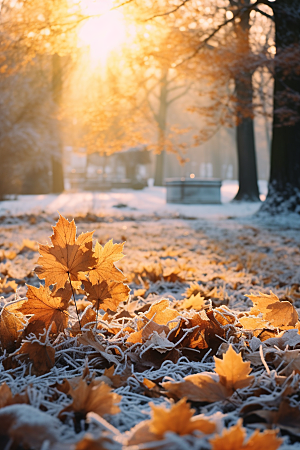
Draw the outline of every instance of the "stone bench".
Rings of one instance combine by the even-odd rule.
[[[192,204],[221,204],[221,199],[220,190],[222,181],[218,179],[180,178],[168,178],[165,183],[167,190],[167,203]]]

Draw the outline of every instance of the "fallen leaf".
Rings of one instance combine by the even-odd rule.
[[[15,302],[8,303],[4,306],[1,312],[0,319],[0,338],[2,349],[6,349],[7,353],[11,353],[15,351],[17,347],[17,342],[21,335],[26,322],[24,315],[17,310],[22,306],[26,300],[13,301]]]
[[[7,277],[0,279],[0,293],[8,294],[9,293],[13,293],[17,291],[18,285],[14,280],[8,281]]]
[[[32,251],[36,252],[38,249],[37,243],[36,242],[29,239],[23,239],[22,244],[20,247],[19,252],[19,253],[23,253],[28,251]]]
[[[39,245],[39,252],[41,255],[38,260],[39,266],[34,270],[40,279],[45,279],[46,287],[56,283],[56,288],[63,288],[68,280],[79,281],[81,277],[80,273],[89,271],[97,262],[93,255],[92,246],[92,238],[93,232],[83,233],[76,240],[76,226],[74,220],[70,222],[60,215],[58,222],[53,228],[53,235],[51,236],[52,246],[46,245]]]
[[[268,409],[258,410],[252,411],[252,415],[253,414],[260,417],[269,424],[276,425],[281,429],[288,431],[295,435],[300,436],[300,410],[298,406],[292,407],[288,398],[284,397],[281,401],[278,410]]]
[[[32,372],[37,375],[42,375],[49,372],[54,365],[55,361],[55,349],[50,345],[48,345],[39,341],[25,341],[20,348],[16,354],[20,355],[25,356],[32,362],[33,366]]]
[[[256,315],[262,312],[263,319],[270,323],[273,327],[294,326],[298,320],[298,316],[297,312],[291,303],[287,301],[280,301],[278,297],[270,290],[270,295],[259,292],[259,295],[252,294],[247,296],[253,302],[254,306],[251,310],[251,314]]]
[[[111,363],[115,364],[119,364],[119,362],[116,356],[112,354],[105,351],[105,347],[98,341],[97,336],[96,334],[95,334],[90,330],[86,331],[84,331],[80,337],[79,335],[78,341],[80,344],[85,345],[91,346],[97,351],[101,354],[102,357]]]
[[[104,436],[103,437],[103,433],[99,436],[95,437],[94,435],[90,434],[85,435],[82,439],[82,440],[77,443],[75,449],[73,450],[120,450],[122,449],[122,445],[108,437]]]
[[[251,371],[250,366],[250,362],[243,362],[241,355],[236,353],[230,344],[227,352],[223,355],[223,359],[214,357],[216,366],[215,373],[205,372],[187,376],[180,382],[166,382],[161,384],[164,388],[179,398],[185,397],[190,400],[201,402],[213,402],[223,400],[231,396],[235,390],[249,386],[254,378],[254,376],[248,376]]]
[[[184,310],[185,309],[189,309],[202,310],[207,304],[204,297],[200,296],[200,293],[195,294],[197,295],[191,295],[191,297],[187,299],[186,298],[180,306],[180,309]]]
[[[163,388],[178,398],[186,397],[189,400],[197,402],[211,402],[211,403],[224,400],[229,396],[228,389],[220,383],[217,375],[208,372],[204,372],[200,374],[189,375],[182,380],[184,381],[176,382],[166,382],[162,383]]]
[[[221,435],[213,438],[209,440],[213,450],[260,450],[264,449],[273,450],[277,450],[283,442],[283,439],[277,437],[278,430],[266,430],[260,433],[258,429],[251,435],[249,439],[245,442],[246,435],[246,431],[241,425],[243,420],[239,420],[237,424],[228,429],[224,429]]]
[[[155,324],[156,323],[160,325],[166,325],[172,320],[178,317],[180,315],[179,314],[176,310],[169,308],[170,303],[169,300],[163,299],[158,302],[152,305],[148,312],[144,315],[149,319],[151,319],[154,317]],[[170,329],[176,326],[176,324],[172,323],[174,324],[170,324]]]
[[[68,393],[72,398],[73,402],[58,413],[60,418],[67,412],[72,412],[80,414],[83,419],[85,419],[87,413],[92,411],[96,413],[100,416],[107,414],[116,414],[120,412],[119,406],[117,404],[121,401],[121,396],[112,392],[110,386],[103,382],[99,384],[95,385],[94,380],[88,385],[85,380],[81,379],[77,386],[73,389],[71,388]]]
[[[190,408],[190,406],[186,401],[186,399],[181,399],[177,404],[172,405],[170,409],[167,409],[163,406],[155,406],[154,404],[150,404],[151,408],[151,419],[146,421],[142,422],[132,429],[128,442],[129,445],[138,445],[147,442],[162,440],[166,432],[172,432],[182,436],[192,434],[195,432],[199,432],[207,435],[213,433],[217,426],[211,421],[207,419],[204,415],[193,416],[195,410]]]
[[[243,362],[241,354],[237,354],[230,345],[227,352],[223,355],[223,359],[221,359],[214,357],[215,363],[216,364],[215,371],[220,377],[220,383],[226,387],[228,391],[233,393],[236,389],[240,389],[249,386],[252,382],[255,377],[249,375],[250,371],[251,373],[250,362]]]
[[[67,327],[68,319],[67,309],[71,295],[71,289],[60,289],[54,293],[47,287],[41,286],[38,288],[27,284],[27,301],[23,302],[18,310],[25,315],[32,315],[26,330],[27,334],[32,332],[37,335],[52,326],[51,331],[53,334],[57,334],[62,331]]]
[[[108,241],[103,248],[97,241],[95,247],[94,255],[96,262],[93,267],[89,272],[89,278],[90,282],[94,285],[102,281],[111,281],[122,282],[125,278],[124,274],[116,267],[114,263],[118,261],[124,257],[123,250],[124,243],[118,244],[113,244],[113,240]]]
[[[37,408],[26,404],[14,404],[0,409],[0,429],[1,443],[5,442],[3,449],[41,449],[45,440],[49,441],[52,449],[52,444],[57,441],[62,432],[62,426],[59,420],[51,415],[41,411]],[[9,441],[9,447],[6,445]]]
[[[116,311],[118,306],[120,302],[126,302],[129,296],[130,288],[126,285],[122,283],[113,282],[109,281],[102,281],[99,283],[93,285],[89,280],[83,281],[83,282],[87,295],[88,299],[92,302],[93,306],[97,311],[100,309],[106,310],[109,309],[112,311]]]
[[[5,382],[1,384],[0,389],[0,408],[15,404],[24,404],[22,403],[28,404],[29,402],[27,391],[22,394],[20,394],[12,395],[12,393],[10,388]]]

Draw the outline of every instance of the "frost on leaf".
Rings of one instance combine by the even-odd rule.
[[[39,266],[34,270],[40,279],[45,279],[46,287],[56,283],[56,289],[63,288],[68,280],[75,281],[79,281],[82,277],[81,273],[89,270],[95,265],[96,261],[93,255],[92,244],[92,238],[93,232],[83,233],[76,240],[76,226],[74,220],[70,222],[61,215],[53,230],[54,234],[50,237],[53,245],[39,245],[39,252],[41,255],[38,260]]]
[[[94,256],[97,262],[89,272],[89,279],[93,285],[98,283],[104,280],[107,281],[111,281],[122,282],[125,278],[124,274],[116,267],[114,263],[118,261],[124,257],[123,250],[124,243],[118,244],[113,244],[112,240],[108,241],[103,248],[97,241],[95,247]]]
[[[100,309],[106,310],[109,309],[112,311],[116,311],[119,303],[127,301],[129,295],[130,289],[126,284],[108,281],[102,281],[99,283],[93,285],[92,283],[87,280],[83,282],[88,299],[92,302],[93,306],[97,311]]]
[[[137,325],[138,330],[130,334],[127,340],[128,343],[144,343],[150,338],[154,331],[160,334],[163,333],[165,337],[168,334],[170,330],[174,328],[177,324],[171,321],[177,318],[179,314],[176,310],[169,308],[170,303],[169,300],[163,299],[158,302],[152,305],[148,311],[142,319],[138,320]]]
[[[268,322],[275,327],[284,327],[295,326],[298,320],[298,316],[297,312],[291,303],[287,301],[280,301],[278,297],[271,291],[269,295],[260,292],[259,295],[250,294],[246,296],[253,302],[254,306],[251,310],[251,314],[256,315],[262,313],[264,320]]]
[[[1,449],[42,449],[44,441],[48,440],[50,444],[56,443],[61,434],[61,424],[58,419],[32,406],[24,404],[14,404],[0,409],[0,434]],[[9,447],[5,444],[10,443]]]
[[[118,404],[122,398],[118,394],[111,392],[112,388],[102,381],[99,385],[94,379],[89,385],[82,378],[75,389],[71,388],[68,393],[72,398],[73,402],[62,410],[59,416],[63,417],[65,412],[72,412],[80,414],[83,419],[85,419],[87,412],[94,412],[100,416],[107,414],[117,414],[120,410]]]
[[[54,293],[47,287],[41,286],[37,288],[28,284],[27,289],[27,301],[23,302],[18,311],[26,315],[32,315],[26,330],[27,335],[32,332],[38,336],[39,333],[43,333],[44,329],[48,329],[51,325],[51,333],[56,334],[62,331],[67,327],[68,319],[68,315],[66,311],[68,307],[71,294],[71,289],[60,289]]]
[[[250,370],[250,362],[243,362],[241,355],[236,353],[230,345],[228,350],[223,356],[222,360],[218,358],[214,357],[216,365],[215,373],[204,372],[199,374],[190,375],[186,377],[180,382],[168,382],[162,383],[164,388],[179,398],[185,397],[192,401],[205,402],[214,402],[226,399],[232,395],[235,390],[249,386],[254,378],[254,376],[249,376]]]
[[[237,424],[228,429],[224,429],[222,434],[213,438],[209,441],[211,445],[212,450],[260,450],[264,449],[273,450],[277,450],[280,446],[282,444],[283,440],[277,437],[278,430],[265,430],[264,432],[260,432],[257,430],[252,434],[248,440],[246,440],[246,430],[241,426],[242,420],[239,420]]]
[[[129,445],[137,445],[145,442],[149,442],[163,439],[164,435],[168,432],[172,432],[181,436],[192,434],[198,432],[205,434],[210,434],[214,432],[217,426],[211,421],[202,415],[195,416],[193,417],[195,410],[190,408],[189,404],[186,403],[186,399],[182,399],[177,403],[171,406],[171,408],[167,409],[163,406],[156,406],[151,403],[151,419],[143,422],[134,427],[129,438]]]

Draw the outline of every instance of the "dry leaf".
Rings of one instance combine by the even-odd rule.
[[[73,450],[121,450],[123,446],[115,441],[112,441],[112,439],[103,435],[103,433],[99,436],[95,437],[94,435],[88,434],[85,435],[80,442],[77,443],[75,449]]]
[[[21,306],[27,301],[25,300],[20,300],[14,302],[8,303],[4,306],[1,312],[0,319],[0,335],[2,350],[6,349],[8,353],[13,353],[16,349],[16,344],[21,335],[23,329],[26,323],[26,321],[22,313],[18,311]]]
[[[243,362],[241,354],[237,354],[230,345],[227,352],[223,355],[223,359],[221,359],[214,357],[215,362],[216,366],[215,371],[220,377],[220,383],[226,387],[228,391],[233,393],[236,389],[240,389],[249,386],[253,380],[255,376],[248,376],[251,371],[250,362]]]
[[[221,384],[217,375],[212,373],[204,372],[200,374],[189,375],[180,382],[165,382],[161,384],[167,391],[179,398],[185,397],[191,401],[200,402],[211,402],[211,403],[224,400],[230,395],[226,387]]]
[[[105,347],[98,341],[96,333],[95,335],[91,330],[87,331],[84,331],[81,336],[79,336],[78,340],[79,344],[92,346],[94,349],[100,353],[102,357],[111,363],[116,364],[120,363],[119,362],[116,356],[105,351]]]
[[[50,345],[37,341],[30,342],[26,340],[16,354],[23,355],[27,357],[33,364],[33,368],[32,372],[38,375],[42,375],[50,371],[54,365],[55,361],[55,349]]]
[[[231,396],[235,390],[249,386],[255,376],[249,376],[250,370],[250,362],[243,362],[241,355],[236,353],[230,344],[227,352],[223,356],[222,360],[218,358],[214,357],[216,365],[215,373],[204,372],[199,374],[190,375],[186,377],[180,382],[166,382],[161,384],[164,388],[179,398],[185,397],[192,401],[205,402],[213,402],[223,400]]]
[[[264,320],[257,317],[247,317],[245,316],[238,319],[240,324],[242,325],[244,329],[249,330],[255,330],[260,329],[260,330],[268,327],[268,322]]]
[[[256,415],[262,417],[268,424],[277,425],[281,429],[286,430],[296,435],[300,436],[300,411],[299,407],[292,407],[289,402],[288,398],[283,398],[279,406],[278,410],[272,410],[268,409],[251,411]]]
[[[68,393],[72,398],[73,402],[62,410],[59,415],[61,418],[65,412],[70,412],[72,411],[79,414],[85,419],[87,412],[94,412],[101,416],[108,414],[117,414],[120,410],[118,404],[122,397],[112,392],[110,386],[103,382],[95,385],[95,381],[93,381],[88,385],[85,380],[81,379],[75,389],[70,389]]]
[[[51,236],[52,246],[46,245],[39,245],[40,258],[38,260],[39,265],[35,270],[40,279],[45,279],[46,287],[56,283],[56,288],[63,288],[68,280],[74,281],[78,281],[82,278],[81,272],[87,272],[96,264],[96,260],[93,255],[92,246],[92,238],[93,232],[83,233],[76,240],[76,226],[74,220],[70,223],[67,219],[60,215],[58,222],[53,228],[53,235]]]
[[[178,317],[179,313],[177,311],[170,308],[169,307],[170,302],[164,298],[160,301],[152,305],[147,313],[146,313],[144,318],[138,321],[138,331],[131,333],[127,339],[127,343],[143,343],[147,341],[152,335],[154,331],[160,334],[164,333],[164,338],[168,334],[170,330],[176,327],[177,323],[168,323]]]
[[[202,415],[195,416],[193,417],[195,410],[190,408],[190,406],[186,401],[186,399],[181,399],[177,404],[172,405],[170,409],[167,409],[163,406],[155,406],[154,404],[150,404],[152,410],[151,413],[151,419],[138,424],[132,431],[128,444],[131,445],[137,445],[145,442],[149,442],[163,439],[165,433],[172,432],[181,436],[191,434],[198,432],[205,434],[210,434],[214,432],[216,428],[215,424]]]
[[[280,446],[284,440],[277,437],[278,430],[266,430],[261,433],[257,430],[251,435],[249,439],[245,442],[246,435],[246,431],[241,425],[243,420],[239,420],[237,424],[228,429],[224,429],[222,435],[213,438],[209,440],[213,450],[260,450],[264,449],[271,450],[277,450]]]
[[[11,390],[8,385],[5,382],[1,384],[0,389],[0,408],[15,404],[24,404],[22,403],[28,404],[29,402],[27,391],[25,393],[21,394],[17,394],[13,396]]]
[[[114,263],[118,261],[124,257],[123,250],[124,243],[118,244],[113,244],[112,240],[106,243],[104,247],[103,247],[96,241],[94,256],[96,259],[96,263],[93,267],[89,272],[89,279],[93,285],[98,283],[104,280],[107,281],[111,281],[122,282],[125,278],[124,274],[116,267],[115,267]]]
[[[177,330],[174,338],[174,342],[181,341],[181,347],[193,348],[201,350],[205,350],[209,348],[212,354],[216,352],[221,342],[221,338],[225,336],[225,331],[216,319],[212,310],[202,310],[186,320],[182,319],[180,325]],[[193,331],[187,334],[183,341],[182,339],[188,329],[193,329]]]
[[[29,405],[23,404],[14,404],[1,409],[0,410],[0,428],[1,444],[5,444],[0,449],[42,449],[44,441],[48,440],[51,448],[53,443],[57,441],[62,432],[60,421],[55,417]],[[9,448],[7,445],[9,442]]]
[[[47,329],[52,325],[51,332],[56,334],[62,331],[67,327],[68,319],[67,309],[71,295],[71,289],[60,289],[54,293],[47,287],[41,286],[38,288],[27,284],[27,301],[23,302],[18,310],[25,315],[33,315],[30,319],[26,331],[27,335],[32,332],[38,336],[39,333],[43,333],[45,327]]]
[[[272,326],[276,327],[295,326],[298,320],[298,316],[297,312],[291,303],[286,301],[280,301],[278,297],[270,290],[270,295],[259,292],[259,295],[247,295],[251,300],[255,306],[251,310],[251,314],[256,315],[262,312],[263,319],[270,323]]]
[[[205,434],[210,434],[214,432],[216,427],[215,424],[202,416],[193,416],[195,410],[190,408],[190,406],[186,401],[186,399],[182,399],[168,410],[163,407],[152,405],[152,417],[150,420],[149,425],[150,431],[158,436],[163,437],[164,434],[171,431],[179,435],[191,434],[195,431],[199,431]]]
[[[99,283],[93,285],[90,281],[87,280],[83,282],[89,300],[93,303],[93,307],[98,311],[100,309],[106,310],[109,309],[112,311],[116,311],[119,303],[127,301],[129,295],[130,289],[126,284],[108,281],[102,281]]]
[[[8,294],[9,293],[13,293],[17,291],[18,285],[14,280],[8,281],[7,277],[0,279],[0,293]]]
[[[186,298],[180,306],[180,309],[185,310],[185,309],[189,309],[202,310],[207,304],[204,297],[200,296],[200,293],[195,294],[197,295],[191,295],[191,297],[187,299]]]

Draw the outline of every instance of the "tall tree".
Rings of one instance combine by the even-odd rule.
[[[63,156],[63,152],[61,136],[61,131],[58,124],[57,135],[57,141],[58,145],[56,151],[52,155],[51,159],[52,167],[52,193],[59,193],[63,192],[64,188]],[[53,99],[58,110],[61,105],[61,101],[63,82],[61,58],[56,52],[52,57],[52,89]]]
[[[234,71],[234,77],[236,102],[236,133],[239,187],[235,200],[252,201],[259,201],[259,193],[257,175],[256,155],[254,131],[253,92],[252,77],[254,72],[245,64],[241,64],[240,69]],[[235,21],[234,24],[237,53],[241,58],[251,54],[249,34],[250,34],[250,10],[246,8],[240,14],[239,21]],[[234,0],[230,0],[230,3],[233,8],[240,7],[244,4],[250,6],[250,0],[241,0],[239,3]]]
[[[262,208],[263,211],[284,212],[288,210],[300,213],[300,4],[298,0],[277,0],[273,2],[267,1],[261,3],[267,4],[273,10],[275,26],[275,36],[276,50],[274,70],[274,105],[271,152],[271,169],[268,195],[265,203]]]
[[[213,122],[215,128],[217,118],[216,105],[220,103],[221,90],[219,86],[226,86],[222,93],[227,96],[227,100],[223,100],[223,105],[228,104],[228,111],[220,118],[223,124],[236,125],[236,136],[239,173],[239,190],[235,200],[259,201],[253,118],[254,120],[252,78],[255,67],[250,40],[251,18],[250,0],[221,0],[217,1],[207,0],[200,4],[189,0],[183,1],[175,6],[167,0],[155,5],[156,11],[152,14],[147,12],[151,19],[160,22],[166,21],[171,31],[171,42],[175,43],[170,52],[169,58],[192,78],[211,78],[209,83],[200,85],[210,96],[212,101],[208,101],[205,107],[193,108],[208,117],[208,122]],[[206,141],[208,136],[214,134],[204,131],[197,140],[199,145],[202,137]],[[227,88],[233,80],[235,87],[234,91]],[[214,121],[210,120],[214,114]],[[181,39],[177,38],[181,33]],[[214,79],[213,85],[210,83]]]

